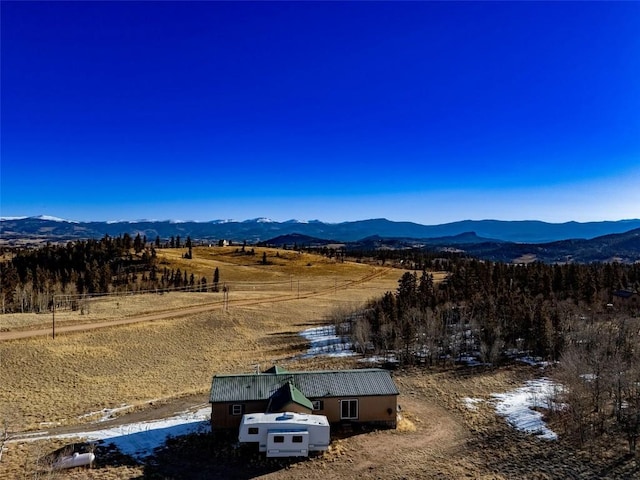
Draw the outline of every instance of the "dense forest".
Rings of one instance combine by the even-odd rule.
[[[449,272],[445,281],[435,285],[431,274],[425,269],[420,274],[408,272],[400,278],[398,289],[370,302],[354,323],[353,328],[359,348],[380,351],[394,350],[404,363],[426,362],[430,365],[445,358],[465,357],[473,354],[484,362],[497,362],[502,352],[512,350],[526,351],[533,356],[557,361],[561,354],[568,330],[576,319],[608,318],[615,313],[637,314],[638,303],[629,302],[628,306],[616,300],[616,292],[637,289],[640,279],[640,265],[602,264],[580,265],[576,264],[550,265],[539,263],[520,265],[486,262],[465,258],[436,259],[439,267]]]
[[[369,302],[364,309],[334,316],[337,329],[350,336],[354,347],[366,355],[382,355],[389,364],[448,367],[458,364],[480,368],[491,368],[516,361],[553,366],[553,376],[559,380],[555,401],[550,407],[553,417],[565,435],[580,444],[625,440],[633,453],[640,435],[640,300],[637,291],[640,284],[640,264],[576,264],[550,265],[539,263],[518,265],[480,261],[463,257],[438,258],[403,258],[396,252],[394,261],[426,266],[436,264],[449,273],[444,281],[436,284],[428,270],[404,273],[396,290]]]

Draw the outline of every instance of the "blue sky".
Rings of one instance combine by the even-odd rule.
[[[380,217],[431,224],[467,219],[544,220],[553,222],[613,220],[640,217],[640,2],[256,2],[66,2],[2,2],[0,216],[49,214],[73,220],[158,219],[205,220],[267,217],[281,221],[293,218],[336,222]]]

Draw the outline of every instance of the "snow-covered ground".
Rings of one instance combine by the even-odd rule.
[[[464,402],[466,407],[470,410],[477,410],[478,408],[477,404],[483,402],[483,400],[479,398],[473,398],[467,397],[463,399],[463,403]]]
[[[495,408],[497,413],[505,418],[515,428],[521,431],[534,434],[546,440],[557,440],[557,434],[547,427],[543,420],[542,414],[532,408],[539,408],[548,409],[553,403],[553,399],[560,386],[547,378],[542,378],[535,380],[528,381],[524,386],[512,391],[501,394],[493,394],[492,396],[496,401]]]
[[[304,330],[299,334],[310,342],[310,346],[306,353],[302,355],[302,358],[311,358],[317,356],[330,356],[334,357],[353,356],[357,354],[352,350],[352,345],[349,341],[347,336],[342,337],[336,334],[335,326],[331,325],[315,327]]]
[[[496,412],[503,417],[516,429],[537,435],[541,438],[549,440],[557,440],[557,434],[547,427],[543,420],[541,413],[533,408],[549,408],[555,393],[560,386],[545,377],[527,382],[523,387],[503,394],[493,394]],[[307,358],[321,355],[330,356],[352,356],[357,354],[352,349],[352,344],[344,337],[337,336],[333,325],[305,329],[300,335],[307,339],[311,345],[307,352],[301,356]],[[471,410],[475,410],[482,400],[475,398],[464,398],[465,405]],[[383,357],[367,357],[360,361],[384,361]],[[530,364],[542,366],[547,366],[535,359],[527,359]],[[474,357],[464,358],[459,358],[473,365],[477,361]]]
[[[547,378],[527,381],[524,386],[512,391],[501,394],[492,394],[496,413],[506,418],[507,422],[518,430],[536,435],[547,440],[557,440],[557,434],[547,427],[543,419],[543,415],[533,408],[547,409],[551,407],[557,408],[562,406],[554,403],[555,394],[561,386]],[[478,404],[485,401],[479,398],[472,398],[466,397],[461,400],[469,410],[478,410]]]
[[[158,420],[126,424],[104,429],[69,434],[51,435],[44,433],[40,435],[33,435],[13,441],[32,441],[48,439],[84,439],[89,442],[103,442],[107,444],[113,444],[123,453],[140,460],[153,454],[154,449],[162,446],[168,438],[194,433],[210,431],[210,418],[211,408],[207,406],[194,411],[185,411],[168,418]]]

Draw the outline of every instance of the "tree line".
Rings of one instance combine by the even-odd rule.
[[[218,268],[213,274],[212,280],[209,284],[207,278],[184,270],[169,268],[159,262],[156,252],[156,245],[160,244],[158,239],[153,243],[147,243],[146,238],[138,235],[133,239],[128,233],[120,236],[70,242],[65,245],[48,245],[35,249],[21,249],[10,252],[13,257],[0,263],[0,309],[1,313],[26,312],[43,312],[51,310],[55,298],[57,308],[78,308],[78,296],[151,290],[162,291],[185,289],[196,291],[218,291],[220,274]],[[166,244],[189,249],[184,258],[192,258],[191,241],[188,237],[186,242],[174,241]]]
[[[554,364],[553,374],[561,386],[557,391],[552,416],[567,437],[584,446],[619,439],[626,441],[630,452],[636,452],[640,429],[640,302],[614,302],[615,292],[621,289],[637,292],[640,285],[640,266],[612,263],[582,265],[578,264],[550,265],[539,263],[516,265],[452,257],[439,262],[447,271],[446,279],[437,285],[429,271],[407,272],[400,278],[397,289],[367,303],[363,309],[334,318],[337,327],[350,335],[355,348],[364,354],[376,354],[403,364],[450,367],[457,363],[473,364],[493,367],[516,360]]]
[[[615,263],[582,265],[578,264],[550,265],[539,263],[516,265],[456,257],[421,262],[435,264],[447,272],[445,280],[438,284],[434,283],[433,275],[425,269],[421,272],[408,272],[403,275],[395,292],[388,292],[379,299],[372,300],[350,325],[355,343],[361,351],[394,352],[405,363],[421,362],[429,365],[462,357],[475,356],[479,361],[490,363],[499,362],[504,352],[520,352],[550,360],[558,360],[562,354],[568,332],[576,320],[612,315],[613,292],[623,288],[637,289],[640,285],[640,264],[628,265]]]

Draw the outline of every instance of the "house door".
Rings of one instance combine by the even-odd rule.
[[[341,417],[340,415],[341,420],[356,419],[358,418],[358,399],[350,399],[348,400],[341,400],[340,403]]]

